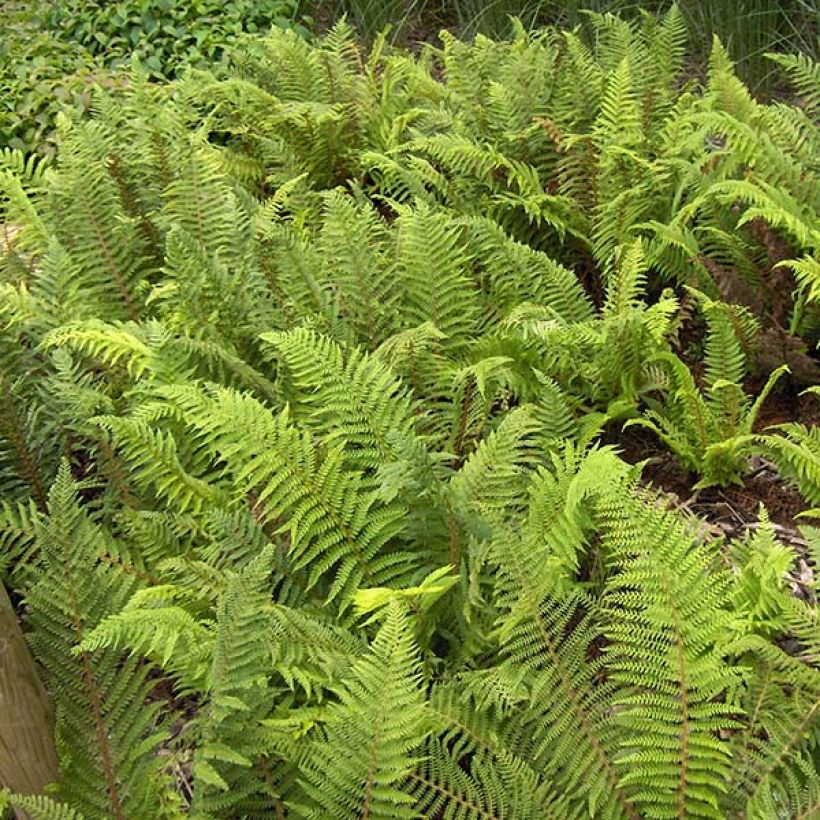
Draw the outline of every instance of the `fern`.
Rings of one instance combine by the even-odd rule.
[[[789,369],[785,365],[772,372],[760,393],[753,402],[744,392],[741,383],[746,371],[745,347],[750,347],[757,327],[754,317],[738,307],[706,300],[703,305],[709,330],[705,345],[704,389],[700,390],[688,368],[674,354],[660,353],[655,360],[663,369],[663,380],[659,385],[666,395],[664,404],[647,397],[649,411],[644,419],[631,420],[627,423],[645,426],[657,433],[679,456],[685,467],[702,475],[699,487],[738,481],[754,442],[753,428],[761,407],[779,379]]]
[[[351,464],[364,468],[373,467],[392,458],[390,439],[410,436],[413,432],[413,418],[406,391],[385,366],[356,348],[347,355],[332,341],[307,330],[296,330],[285,334],[262,334],[262,340],[281,353],[288,372],[282,375],[294,386],[288,396],[294,417],[300,420],[331,444],[339,440],[348,451]]]
[[[775,57],[797,93],[790,102],[761,103],[737,77],[727,48],[715,40],[704,77],[690,70],[683,14],[674,4],[663,16],[588,13],[577,31],[511,29],[509,41],[452,36],[412,52],[389,45],[385,32],[365,51],[344,21],[311,41],[281,30],[242,39],[221,65],[163,86],[134,69],[126,88],[95,92],[88,119],[61,124],[56,159],[47,163],[0,155],[0,206],[9,225],[0,247],[0,569],[54,704],[60,779],[42,795],[0,795],[18,813],[45,818],[440,817],[452,820],[677,817],[808,817],[817,812],[818,627],[813,584],[794,581],[816,562],[816,532],[804,527],[808,555],[780,541],[764,510],[746,535],[718,538],[709,524],[641,488],[640,468],[618,457],[628,425],[647,426],[702,487],[744,481],[750,454],[767,456],[813,507],[820,505],[817,432],[801,420],[758,431],[761,408],[785,371],[767,343],[777,337],[799,382],[818,336],[816,64],[804,57]],[[769,375],[757,397],[748,394],[749,378]]]
[[[456,226],[448,224],[441,214],[436,214],[423,207],[402,215],[398,224],[399,256],[406,295],[404,302],[404,315],[409,326],[430,322],[443,333],[456,341],[464,339],[474,332],[479,306],[476,288],[467,276],[468,257],[459,238]]]
[[[83,820],[84,815],[67,805],[55,801],[47,797],[41,796],[21,796],[11,795],[10,804],[17,810],[26,812],[26,816],[30,817],[34,820]],[[4,805],[0,803],[0,809]]]
[[[89,816],[151,817],[162,803],[163,778],[153,751],[167,737],[159,713],[159,701],[148,707],[146,702],[151,686],[136,659],[124,662],[117,651],[93,653],[83,647],[86,635],[106,615],[119,609],[133,588],[133,582],[124,581],[96,562],[105,536],[80,508],[71,476],[64,465],[49,495],[48,516],[37,526],[37,543],[42,563],[26,594],[32,612],[33,644],[38,659],[50,672],[47,684],[55,694],[57,713],[57,735],[60,742],[70,743],[71,754],[62,757],[59,796]]]
[[[606,653],[612,680],[625,685],[619,698],[616,722],[627,729],[629,739],[623,743],[625,754],[618,762],[629,769],[620,782],[634,790],[643,816],[722,817],[719,805],[730,771],[729,744],[715,739],[715,733],[735,727],[731,697],[743,680],[736,670],[724,664],[721,649],[724,632],[730,622],[725,599],[727,581],[716,572],[705,578],[702,570],[709,557],[691,546],[691,536],[672,516],[664,516],[645,503],[634,503],[616,495],[612,507],[605,503],[601,513],[606,521],[603,544],[608,556],[622,567],[610,585],[604,602],[612,614],[606,634],[611,644]],[[660,647],[664,661],[659,664],[652,649],[653,660],[647,664],[647,647]]]
[[[385,549],[391,537],[399,531],[402,509],[396,504],[380,504],[372,491],[367,489],[360,473],[343,469],[343,451],[338,445],[330,448],[321,456],[310,435],[293,426],[286,411],[276,415],[250,397],[223,388],[199,389],[181,386],[166,393],[181,408],[191,428],[212,453],[228,463],[240,491],[256,493],[263,518],[268,521],[287,514],[291,554],[297,568],[311,565],[311,586],[329,569],[335,566],[335,578],[327,593],[331,599],[341,594],[343,605],[360,582],[383,583],[411,571],[416,558],[402,550],[391,553]]]
[[[353,666],[350,678],[339,692],[339,702],[327,709],[327,728],[315,739],[310,739],[300,778],[306,796],[305,814],[309,817],[343,816],[382,817],[414,817],[415,813],[410,795],[398,788],[420,754],[419,747],[425,736],[423,696],[418,675],[418,664],[406,615],[398,603],[393,603],[385,611],[383,623],[367,654]]]
[[[796,485],[808,503],[813,506],[820,506],[820,428],[807,426],[797,423],[791,423],[776,426],[777,433],[760,436],[758,440],[761,450],[774,460],[782,476]]]

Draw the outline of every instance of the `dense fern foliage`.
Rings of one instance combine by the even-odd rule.
[[[55,706],[61,781],[45,796],[11,796],[12,804],[35,818],[573,818],[809,818],[819,810],[817,611],[792,593],[785,575],[797,558],[766,520],[746,539],[726,543],[640,482],[641,465],[629,465],[601,438],[626,424],[650,426],[704,485],[742,480],[750,453],[764,451],[815,505],[820,504],[817,431],[796,425],[761,433],[754,421],[780,378],[809,382],[818,329],[818,67],[802,58],[779,58],[800,104],[762,106],[747,93],[717,41],[704,79],[687,79],[685,31],[675,10],[637,25],[601,15],[593,45],[568,32],[523,33],[508,43],[454,40],[414,57],[378,43],[364,55],[343,24],[313,46],[288,31],[244,43],[229,69],[158,87],[135,75],[127,90],[99,98],[91,122],[63,123],[57,159],[46,169],[8,159],[0,186],[14,234],[4,243],[0,313],[0,573],[23,604],[24,625]],[[783,357],[768,364],[759,354],[765,334],[782,340]],[[748,375],[767,385],[754,398]]]

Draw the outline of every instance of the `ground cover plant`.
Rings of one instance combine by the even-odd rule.
[[[123,92],[98,95],[90,122],[62,122],[57,157],[46,166],[9,153],[0,184],[11,230],[3,240],[0,316],[0,569],[3,636],[25,674],[15,752],[0,757],[8,804],[34,818],[643,818],[810,818],[818,811],[818,630],[814,580],[820,533],[807,523],[799,551],[761,508],[757,526],[729,539],[643,479],[644,459],[621,457],[628,435],[653,436],[704,489],[746,481],[752,458],[766,457],[813,507],[820,501],[817,436],[808,419],[765,416],[779,390],[813,397],[818,323],[818,67],[803,55],[773,61],[794,86],[794,105],[756,103],[716,39],[703,80],[685,78],[686,29],[675,7],[659,20],[594,16],[595,38],[553,29],[467,44],[445,33],[440,47],[412,54],[378,42],[363,52],[343,22],[314,44],[287,30],[243,42],[227,68],[159,86],[136,72]]]
[[[271,26],[291,27],[308,37],[309,18],[298,13],[295,0],[131,0],[95,0],[64,0],[60,2],[5,0],[0,4],[0,149],[7,147],[48,156],[54,149],[53,136],[57,114],[63,112],[70,114],[87,112],[94,85],[127,83],[126,68],[136,59],[153,78],[169,78],[197,63],[215,64],[241,33],[268,31]]]
[[[613,12],[637,20],[646,10],[659,14],[670,8],[667,0],[642,5],[631,0],[565,0],[559,4],[534,0],[229,0],[65,0],[55,3],[44,0],[3,0],[0,4],[0,148],[9,147],[50,156],[54,149],[53,135],[57,113],[86,113],[94,84],[117,84],[128,80],[123,71],[136,58],[153,78],[172,78],[190,66],[217,63],[242,33],[265,33],[271,26],[290,28],[309,38],[314,27],[324,28],[344,15],[367,43],[389,26],[389,39],[413,48],[445,28],[468,39],[479,33],[505,39],[513,34],[515,18],[530,29],[547,24],[568,28],[581,27],[593,32],[588,12]],[[718,35],[734,56],[738,73],[757,97],[789,93],[779,83],[780,75],[765,54],[799,52],[816,61],[820,55],[820,8],[810,0],[715,0],[707,3],[689,0],[679,5],[693,45],[689,72],[707,58],[712,37]]]
[[[173,0],[119,0],[115,2],[70,0],[61,3],[49,4],[42,9],[40,23],[45,29],[59,33],[62,39],[83,47],[109,67],[120,67],[136,57],[150,74],[159,77],[173,77],[182,68],[191,65],[216,63],[237,38],[245,33],[267,32],[271,26],[298,27],[301,34],[308,35],[307,29],[299,25],[296,0],[188,0],[184,3]]]
[[[62,109],[85,110],[89,105],[94,85],[116,82],[116,77],[102,67],[84,50],[64,41],[54,32],[41,27],[33,15],[29,4],[18,2],[4,2],[0,7],[0,149],[9,148],[48,155],[54,151],[52,135],[57,114]]]

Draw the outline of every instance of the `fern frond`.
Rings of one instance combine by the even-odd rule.
[[[807,299],[812,302],[816,302],[820,301],[820,261],[816,258],[810,256],[806,256],[799,259],[789,260],[785,261],[780,264],[791,269],[801,286],[806,290]]]
[[[396,294],[391,287],[395,272],[388,258],[388,231],[372,206],[359,205],[340,191],[334,191],[326,196],[319,244],[326,266],[333,271],[334,286],[338,289],[340,311],[355,332],[355,339],[364,342],[371,351],[388,335],[393,326],[393,314],[398,307]]]
[[[67,804],[56,801],[48,797],[39,795],[35,796],[11,795],[9,799],[11,806],[21,812],[25,812],[25,816],[35,820],[84,820],[84,815]]]
[[[605,631],[610,644],[606,651],[607,664],[612,680],[621,684],[615,721],[628,733],[622,742],[625,754],[617,763],[630,768],[621,779],[622,787],[629,788],[646,816],[721,817],[720,803],[731,769],[730,744],[715,737],[715,733],[736,727],[732,705],[723,699],[737,690],[743,680],[738,672],[724,663],[722,645],[729,618],[726,608],[727,578],[703,571],[712,557],[694,543],[694,536],[674,517],[620,492],[601,503],[604,548],[621,570],[610,580],[604,601],[611,619]],[[692,618],[696,610],[703,618]]]
[[[239,231],[248,231],[247,216],[242,213],[221,166],[219,155],[192,136],[185,151],[179,158],[180,165],[175,171],[175,179],[166,186],[163,192],[163,217],[169,225],[182,229],[206,252],[218,256],[229,253]]]
[[[407,616],[399,603],[393,603],[386,608],[383,622],[368,654],[354,664],[350,676],[338,691],[339,701],[328,708],[326,736],[312,742],[301,768],[301,782],[308,800],[305,810],[306,817],[319,818],[352,814],[367,817],[411,818],[416,816],[412,797],[402,787],[420,755],[422,742],[428,732],[424,720],[424,701],[419,679],[418,660]]]
[[[41,513],[34,500],[14,503],[6,501],[0,502],[0,572],[13,571],[24,568],[34,549],[35,529]]]
[[[333,340],[309,330],[298,329],[287,333],[263,333],[261,339],[279,353],[287,369],[286,377],[291,388],[287,393],[294,419],[303,423],[332,445],[338,440],[347,451],[350,463],[363,469],[375,467],[393,457],[390,437],[402,438],[413,434],[414,424],[412,409],[406,390],[385,365],[357,347],[345,352]]]
[[[820,65],[807,54],[779,54],[767,53],[766,57],[778,64],[784,69],[794,86],[808,115],[815,118],[820,109]]]
[[[450,480],[449,489],[457,503],[481,512],[486,512],[492,517],[500,513],[511,513],[518,507],[531,470],[537,462],[538,457],[536,437],[537,423],[528,407],[521,407],[509,413],[495,431],[491,432],[478,446],[461,468]]]
[[[159,714],[160,702],[146,703],[152,685],[135,658],[123,660],[119,652],[108,650],[93,653],[81,648],[88,633],[107,615],[118,610],[134,589],[133,581],[123,581],[96,559],[104,550],[104,534],[81,509],[69,471],[64,464],[50,492],[48,515],[37,528],[37,544],[42,564],[26,594],[34,629],[32,640],[36,655],[49,671],[47,683],[56,700],[58,745],[67,751],[61,758],[61,782],[57,795],[89,816],[147,817],[160,802],[167,783],[158,770],[155,748],[168,737]]]
[[[388,543],[401,531],[402,508],[395,504],[381,504],[373,491],[367,488],[361,473],[345,469],[343,448],[336,446],[322,452],[310,436],[294,426],[287,411],[277,415],[251,397],[225,388],[209,387],[202,389],[188,386],[168,389],[166,396],[181,408],[190,427],[215,457],[225,462],[239,493],[254,493],[263,521],[279,521],[282,531],[288,533],[295,568],[310,567],[310,585],[314,586],[333,567],[334,579],[328,590],[329,599],[340,598],[340,607],[345,608],[353,591],[363,582],[370,586],[383,586],[412,572],[418,558],[401,548],[391,550]]]
[[[731,789],[724,801],[724,810],[741,812],[751,817],[763,817],[773,809],[778,814],[799,813],[817,790],[816,768],[811,762],[816,740],[817,713],[820,708],[820,681],[816,672],[757,635],[738,642],[735,651],[747,653],[751,677],[742,705],[748,718],[743,730],[732,740],[736,770],[732,779]]]
[[[131,477],[137,485],[153,487],[161,498],[180,514],[198,514],[205,508],[224,506],[228,501],[225,493],[215,486],[191,474],[182,463],[173,433],[152,428],[147,421],[137,418],[121,418],[109,416],[96,418],[93,422],[112,434],[115,446],[122,452],[131,468]]]
[[[568,269],[552,260],[547,255],[513,239],[506,235],[502,228],[491,220],[483,217],[473,217],[464,220],[475,246],[474,256],[481,260],[481,264],[489,279],[494,313],[503,316],[509,308],[519,305],[523,301],[532,301],[550,307],[565,321],[585,321],[592,317],[592,308],[575,275]]]
[[[776,426],[777,433],[758,437],[758,442],[764,452],[775,461],[782,476],[795,484],[808,503],[813,506],[820,506],[820,427],[810,427],[796,422]]]
[[[136,592],[121,611],[106,617],[87,633],[75,651],[92,653],[102,648],[128,650],[136,655],[150,658],[173,674],[186,690],[194,691],[207,685],[206,662],[212,651],[214,639],[212,622],[197,620],[185,607],[193,596],[183,589],[168,585],[157,585]]]
[[[480,309],[477,288],[467,275],[468,257],[457,228],[442,214],[421,206],[400,216],[398,222],[399,263],[402,271],[402,283],[406,293],[403,314],[408,325],[419,325],[428,321],[455,342],[463,341],[474,333]]]
[[[217,607],[208,679],[208,701],[197,717],[194,727],[201,739],[192,766],[195,782],[192,811],[206,814],[237,811],[255,799],[269,805],[276,796],[266,784],[262,773],[253,763],[268,750],[262,723],[272,708],[272,695],[269,680],[272,670],[270,619],[268,613],[269,596],[266,589],[266,580],[271,568],[271,552],[268,548],[252,560],[240,572],[230,575]]]

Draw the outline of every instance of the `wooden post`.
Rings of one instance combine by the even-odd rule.
[[[0,585],[0,785],[20,794],[41,794],[45,785],[58,779],[58,766],[53,734],[53,716],[48,696],[40,680],[32,657],[28,650],[14,610],[2,582]]]

